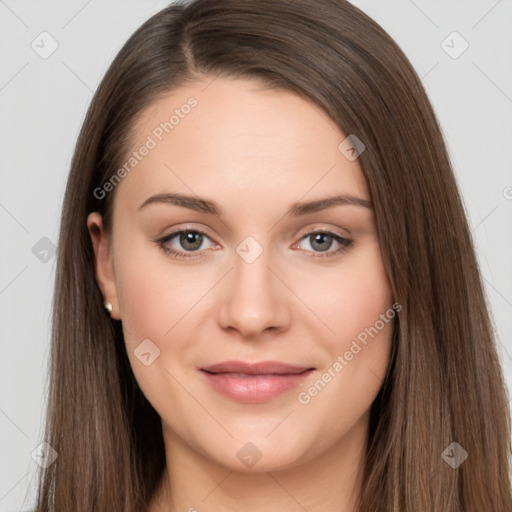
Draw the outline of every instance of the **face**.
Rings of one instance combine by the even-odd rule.
[[[176,89],[147,109],[137,123],[133,140],[136,162],[116,186],[111,239],[102,231],[101,218],[96,212],[87,219],[95,247],[98,281],[106,299],[113,304],[112,317],[122,320],[127,352],[136,378],[144,394],[162,418],[165,442],[238,471],[279,470],[349,449],[354,440],[365,437],[370,407],[381,386],[388,366],[395,312],[388,279],[383,266],[369,193],[358,160],[349,159],[338,147],[346,137],[318,107],[287,91],[267,90],[254,81],[216,79],[207,86],[212,78]],[[317,201],[337,196],[342,198],[328,204]]]

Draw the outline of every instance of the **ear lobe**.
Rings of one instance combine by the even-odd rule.
[[[120,321],[116,282],[115,282],[112,262],[111,241],[103,229],[103,224],[101,214],[94,212],[89,214],[87,221],[87,225],[94,251],[95,265],[95,274],[96,280],[105,300],[112,304],[112,311],[109,316]]]

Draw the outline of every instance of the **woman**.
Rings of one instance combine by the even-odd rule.
[[[189,510],[458,511],[511,511],[509,413],[505,388],[467,222],[439,126],[419,78],[400,49],[378,25],[348,2],[329,0],[195,1],[171,5],[147,21],[126,43],[107,72],[91,104],[77,144],[63,206],[54,303],[51,379],[46,439],[59,456],[41,474],[37,510],[138,511]]]

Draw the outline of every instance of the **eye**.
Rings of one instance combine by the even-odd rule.
[[[314,254],[310,257],[334,257],[344,252],[352,245],[353,241],[330,231],[321,230],[317,230],[308,233],[300,239],[303,241],[307,241],[312,249]],[[339,244],[338,248],[334,250],[329,250],[335,244]],[[294,248],[298,247],[300,242],[293,247]]]
[[[174,232],[156,241],[165,252],[175,257],[184,259],[189,258],[195,258],[201,255],[200,251],[206,249],[203,245],[204,239],[209,239],[208,235],[203,231],[195,229],[196,230],[183,230]],[[173,239],[185,250],[177,250],[172,244]]]

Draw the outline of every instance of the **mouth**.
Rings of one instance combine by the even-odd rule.
[[[225,396],[240,402],[249,403],[260,403],[268,401],[301,384],[316,368],[291,365],[278,362],[247,363],[234,361],[229,361],[222,363],[199,369],[214,390]]]

